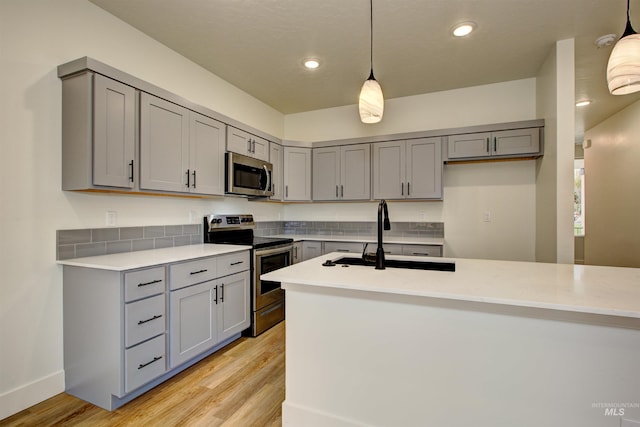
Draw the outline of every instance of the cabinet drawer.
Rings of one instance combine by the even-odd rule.
[[[363,249],[363,243],[348,242],[344,242],[324,241],[324,253],[339,252],[353,253],[357,253],[361,254]]]
[[[125,350],[125,392],[127,393],[141,386],[166,372],[166,358],[165,333],[151,340],[129,349]]]
[[[216,257],[210,257],[208,258],[200,259],[193,261],[170,265],[169,270],[170,289],[172,290],[214,279],[217,277],[217,262]]]
[[[135,300],[161,293],[165,291],[165,271],[164,267],[155,267],[148,269],[126,273],[124,274],[125,292],[125,300],[126,302]]]
[[[250,269],[250,256],[249,251],[240,252],[224,255],[217,257],[217,267],[218,277],[221,277]]]
[[[129,347],[166,331],[165,295],[161,294],[150,298],[126,304],[125,307],[125,346]]]
[[[438,245],[403,245],[403,255],[422,256],[431,256],[442,257],[442,247]]]
[[[390,255],[400,255],[404,254],[403,249],[403,245],[401,244],[389,244],[385,243],[383,244],[384,252],[385,254]],[[369,252],[371,252],[375,254],[377,246],[377,244],[373,243],[374,244],[369,244],[368,251]]]

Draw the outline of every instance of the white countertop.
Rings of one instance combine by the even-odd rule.
[[[347,242],[377,243],[377,236],[365,235],[361,236],[355,235],[323,235],[313,234],[309,235],[291,234],[280,234],[276,235],[271,235],[266,237],[273,237],[292,238],[296,241],[302,241],[306,240],[311,241],[324,241]],[[384,237],[384,243],[401,244],[410,244],[431,245],[444,246],[444,238],[422,237],[385,236]]]
[[[250,250],[252,246],[213,244],[200,244],[196,245],[191,245],[140,251],[113,254],[62,260],[57,261],[58,264],[72,266],[109,270],[122,271],[181,261],[231,253],[246,250]]]
[[[611,267],[487,260],[390,256],[386,259],[414,259],[440,261],[455,261],[456,272],[427,271],[389,268],[380,271],[368,266],[326,267],[321,265],[326,259],[336,259],[346,254],[340,253],[331,253],[263,275],[264,279],[282,282],[285,289],[288,283],[324,287],[427,297],[559,310],[564,311],[636,318],[640,318],[640,269]]]

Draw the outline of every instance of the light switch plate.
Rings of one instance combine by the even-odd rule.
[[[107,211],[106,214],[106,225],[109,226],[116,226],[117,224],[117,212],[115,211]]]

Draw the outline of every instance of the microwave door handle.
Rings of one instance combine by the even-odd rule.
[[[267,182],[266,184],[265,191],[266,191],[270,190],[271,186],[271,174],[270,174],[268,169],[265,164],[263,166],[267,178]]]

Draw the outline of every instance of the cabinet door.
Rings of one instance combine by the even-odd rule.
[[[441,140],[439,137],[427,138],[406,141],[406,198],[429,199],[438,199],[442,198],[442,169]]]
[[[448,158],[452,159],[459,158],[489,157],[491,154],[491,133],[477,133],[471,134],[452,135],[448,137]]]
[[[173,368],[214,346],[217,342],[217,316],[216,307],[218,280],[213,280],[170,292],[170,367]]]
[[[340,147],[327,147],[312,149],[313,161],[313,200],[338,200],[340,197]]]
[[[304,241],[303,246],[302,255],[303,261],[323,255],[322,254],[322,242],[318,241]]]
[[[270,143],[270,161],[273,166],[271,183],[274,194],[271,197],[272,200],[283,200],[283,158],[284,160],[283,148],[280,144]]]
[[[188,155],[189,119],[188,111],[184,108],[148,94],[142,92],[141,97],[140,162],[141,178],[140,189],[182,192],[188,191],[186,172],[188,165]]]
[[[93,122],[94,126],[93,167],[93,184],[98,185],[129,188],[134,188],[134,166],[135,144],[135,98],[136,92],[134,88],[97,74],[94,77],[94,113]]]
[[[270,143],[268,140],[258,137],[252,136],[251,141],[252,139],[252,151],[251,156],[260,160],[269,161],[269,157],[270,151],[269,152]]]
[[[372,143],[373,153],[373,199],[396,199],[405,197],[405,141],[393,141],[393,142]]]
[[[236,153],[249,156],[251,155],[251,135],[244,131],[228,126],[227,129],[227,139],[226,143],[227,151],[235,152]]]
[[[250,326],[250,273],[247,271],[220,279],[218,298],[218,341],[222,341],[246,329]]]
[[[202,194],[219,195],[224,195],[224,159],[226,135],[225,125],[222,123],[192,111],[190,115],[189,140],[189,166],[187,171],[190,175],[189,183],[191,192]]]
[[[289,147],[284,147],[284,154],[285,158],[284,163],[284,179],[285,191],[284,200],[293,200],[306,201],[311,200],[311,149],[307,148]]]
[[[302,242],[294,242],[293,245],[293,253],[292,264],[295,264],[302,261],[303,260],[302,255],[303,251],[303,247]]]
[[[532,154],[537,154],[540,150],[540,130],[537,128],[531,128],[527,129],[522,129],[493,132],[493,145],[492,149],[494,155],[509,155]]]
[[[370,156],[370,144],[358,144],[341,147],[340,156],[340,172],[341,170],[340,198],[347,200],[366,200],[370,199],[371,195],[370,191],[371,181],[370,165],[371,161]]]

